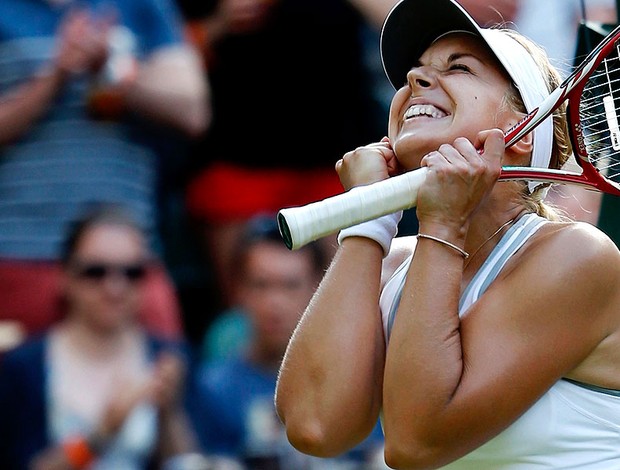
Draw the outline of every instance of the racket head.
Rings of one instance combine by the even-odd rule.
[[[593,185],[596,189],[613,194],[620,195],[620,39],[620,27],[612,31],[586,59],[584,63],[591,61],[591,66],[583,67],[579,82],[568,95],[567,116],[570,137],[576,161],[582,169],[582,177]]]
[[[581,169],[581,173],[553,169],[530,167],[505,167],[499,179],[508,180],[525,179],[534,181],[577,184],[620,196],[620,130],[617,123],[620,119],[618,113],[620,102],[620,25],[607,35],[563,83],[551,93],[552,94],[514,126],[506,132],[506,145],[510,146],[555,112],[565,103],[568,131],[576,162]]]

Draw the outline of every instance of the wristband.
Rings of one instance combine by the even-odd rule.
[[[340,245],[345,238],[356,236],[371,239],[377,242],[383,248],[384,258],[389,252],[391,243],[398,231],[398,224],[402,218],[403,212],[399,211],[395,213],[382,216],[376,219],[361,223],[345,229],[341,230],[338,236],[338,242]]]
[[[90,447],[86,439],[80,436],[74,436],[76,437],[71,437],[62,442],[62,446],[65,456],[73,468],[78,469],[82,469],[86,467],[95,460],[96,456]]]

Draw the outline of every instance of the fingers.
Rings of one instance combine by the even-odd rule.
[[[150,389],[152,401],[162,408],[169,406],[176,402],[185,374],[185,369],[183,361],[175,354],[163,352],[157,361],[150,382]]]
[[[383,180],[400,172],[401,170],[388,138],[384,137],[379,142],[375,142],[358,148],[345,154],[342,159],[336,162],[335,168],[345,189],[349,189],[355,186],[370,184],[378,181]]]
[[[446,144],[442,145],[437,151],[431,152],[424,157],[421,162],[421,166],[432,166],[442,164],[456,165],[458,167],[475,169],[481,167],[488,167],[492,169],[501,168],[501,164],[505,150],[505,141],[503,132],[499,129],[493,129],[479,132],[473,145],[467,138],[457,138],[452,145]]]
[[[479,133],[476,140],[477,144],[477,148],[482,148],[483,150],[480,155],[482,159],[484,159],[489,168],[499,176],[505,152],[505,134],[499,129],[492,129]]]
[[[476,148],[483,149],[483,153],[491,155],[491,156],[504,153],[505,145],[505,137],[503,131],[499,129],[491,129],[483,131],[478,134],[474,143]]]
[[[147,393],[146,387],[142,384],[137,384],[130,380],[124,380],[119,388],[119,392],[111,397],[104,410],[98,431],[99,435],[106,438],[116,434],[136,404],[141,401],[146,397]]]
[[[504,135],[499,129],[481,132],[476,139],[477,146],[465,138],[458,138],[451,144],[445,144],[422,158],[421,165],[429,168],[429,174],[425,183],[425,188],[420,190],[418,205],[418,213],[428,214],[443,212],[449,212],[448,217],[457,214],[465,214],[467,218],[481,202],[493,187],[501,171],[501,163],[504,153]]]

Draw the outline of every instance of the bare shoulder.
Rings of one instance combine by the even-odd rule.
[[[562,258],[568,265],[588,263],[607,264],[612,267],[620,262],[620,251],[611,238],[598,228],[588,223],[579,222],[571,223],[550,223],[541,229],[540,237],[536,237],[541,249],[546,253],[545,258],[551,258],[560,253],[564,254]]]
[[[399,266],[414,252],[417,240],[415,236],[396,237],[392,242],[391,248],[389,253],[383,262],[382,271],[382,286],[386,283],[394,273]]]
[[[564,295],[571,295],[565,290],[570,285],[572,294],[577,295],[588,293],[592,295],[601,295],[604,289],[614,285],[615,281],[620,282],[620,252],[612,239],[595,226],[584,222],[558,223],[553,222],[544,225],[535,236],[531,238],[526,249],[519,253],[509,271],[518,271],[522,282],[559,289],[564,289]]]
[[[538,265],[539,272],[536,279],[539,288],[549,293],[555,288],[555,295],[550,296],[547,308],[561,307],[561,318],[568,324],[575,326],[580,331],[580,337],[572,342],[575,346],[580,342],[588,347],[588,355],[566,375],[576,380],[614,389],[620,388],[620,296],[620,251],[612,239],[599,229],[592,225],[580,222],[569,224],[547,224],[541,238],[541,262],[547,266]],[[531,269],[529,274],[534,275]]]

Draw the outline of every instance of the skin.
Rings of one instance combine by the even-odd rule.
[[[620,389],[620,280],[620,254],[611,240],[592,226],[578,223],[547,223],[511,259],[487,292],[459,319],[458,304],[460,294],[501,236],[484,243],[503,223],[526,212],[519,198],[519,183],[496,183],[501,165],[528,162],[532,150],[529,136],[505,151],[502,132],[519,119],[519,115],[503,105],[509,82],[499,66],[474,36],[452,34],[432,44],[408,75],[406,84],[395,94],[390,113],[389,138],[350,152],[335,166],[346,188],[369,183],[424,165],[430,172],[418,195],[417,213],[422,233],[440,237],[476,255],[467,261],[456,251],[432,240],[396,239],[386,260],[378,243],[362,237],[345,238],[290,342],[279,377],[275,404],[292,443],[304,452],[323,456],[339,454],[365,437],[383,410],[386,464],[394,468],[438,468],[470,452],[508,427],[560,378],[567,377],[604,387]],[[384,342],[378,303],[381,286],[408,255],[415,250],[388,347]],[[403,118],[412,103],[432,104],[441,109],[440,118],[423,117]]]
[[[68,315],[94,332],[112,336],[117,334],[134,320],[140,301],[140,283],[132,283],[118,273],[107,276],[101,281],[82,278],[71,266],[65,271],[64,284],[69,310]],[[103,225],[87,231],[79,242],[72,258],[75,262],[84,265],[101,263],[117,266],[144,264],[148,256],[142,235],[129,227],[118,225]]]

